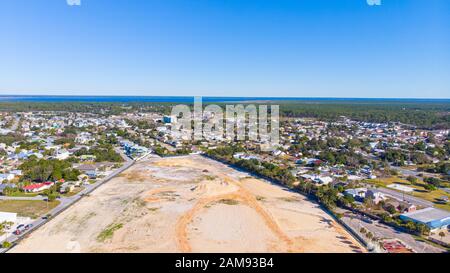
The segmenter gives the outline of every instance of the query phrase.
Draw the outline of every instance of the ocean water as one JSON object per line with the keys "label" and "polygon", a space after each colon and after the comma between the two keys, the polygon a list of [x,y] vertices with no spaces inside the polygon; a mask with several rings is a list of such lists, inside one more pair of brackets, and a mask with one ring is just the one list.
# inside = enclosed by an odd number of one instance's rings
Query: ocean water
{"label": "ocean water", "polygon": [[[31,95],[0,95],[0,102],[51,102],[55,103],[62,102],[117,102],[121,103],[134,102],[160,102],[191,103],[195,100],[193,96],[57,96],[43,95],[39,96]],[[203,102],[247,102],[266,101],[293,102],[297,101],[312,102],[382,102],[413,103],[450,103],[450,99],[423,99],[379,98],[324,98],[302,97],[207,97],[202,97]]]}

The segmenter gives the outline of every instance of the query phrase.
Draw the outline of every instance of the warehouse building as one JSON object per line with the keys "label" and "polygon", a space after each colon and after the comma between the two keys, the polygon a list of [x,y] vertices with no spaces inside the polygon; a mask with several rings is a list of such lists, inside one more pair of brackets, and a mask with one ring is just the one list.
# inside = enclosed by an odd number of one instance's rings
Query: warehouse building
{"label": "warehouse building", "polygon": [[446,211],[431,207],[407,213],[400,215],[400,218],[405,221],[412,221],[416,223],[421,223],[427,225],[431,231],[435,231],[441,229],[447,228],[450,224],[450,213]]}

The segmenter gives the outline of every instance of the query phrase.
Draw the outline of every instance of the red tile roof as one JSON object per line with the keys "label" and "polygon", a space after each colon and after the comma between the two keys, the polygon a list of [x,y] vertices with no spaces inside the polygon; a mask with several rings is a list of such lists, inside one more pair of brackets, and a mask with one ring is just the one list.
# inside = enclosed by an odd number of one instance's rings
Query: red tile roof
{"label": "red tile roof", "polygon": [[26,186],[23,187],[24,190],[31,190],[40,188],[46,186],[53,185],[53,182],[46,182],[42,183],[36,183]]}

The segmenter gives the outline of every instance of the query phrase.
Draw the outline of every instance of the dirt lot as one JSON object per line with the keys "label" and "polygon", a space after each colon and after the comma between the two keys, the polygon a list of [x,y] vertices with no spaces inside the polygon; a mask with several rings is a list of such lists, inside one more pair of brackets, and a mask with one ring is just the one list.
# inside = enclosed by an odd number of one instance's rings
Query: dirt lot
{"label": "dirt lot", "polygon": [[215,161],[198,156],[187,156],[166,159],[155,158],[140,162],[116,178],[102,186],[93,193],[53,219],[15,247],[11,252],[207,252],[364,252],[363,248],[340,226],[315,204],[308,201],[302,196],[259,179],[255,179]]}

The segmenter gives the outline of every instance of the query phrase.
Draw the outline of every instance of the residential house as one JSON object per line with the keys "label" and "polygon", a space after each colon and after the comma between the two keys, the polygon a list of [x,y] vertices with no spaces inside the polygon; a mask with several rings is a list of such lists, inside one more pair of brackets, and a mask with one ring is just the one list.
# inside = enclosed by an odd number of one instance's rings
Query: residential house
{"label": "residential house", "polygon": [[15,175],[11,173],[7,173],[5,174],[0,174],[0,182],[3,181],[10,181],[14,179],[15,177]]}
{"label": "residential house", "polygon": [[348,196],[352,196],[353,197],[355,201],[363,202],[366,196],[368,190],[365,188],[357,188],[353,189],[348,189],[344,191],[344,195]]}
{"label": "residential house", "polygon": [[68,193],[73,191],[75,187],[74,185],[66,182],[67,183],[63,183],[60,187],[60,193]]}
{"label": "residential house", "polygon": [[60,150],[59,149],[56,155],[56,158],[59,160],[63,160],[67,159],[70,155],[70,154],[67,150],[63,149]]}
{"label": "residential house", "polygon": [[30,192],[34,193],[43,191],[52,187],[55,184],[52,182],[46,182],[42,183],[34,183],[27,186],[22,187],[22,189],[26,192]]}
{"label": "residential house", "polygon": [[14,184],[0,184],[0,195],[4,195],[4,190],[7,188],[16,188],[16,185]]}
{"label": "residential house", "polygon": [[366,193],[366,197],[371,198],[375,204],[379,204],[378,203],[387,199],[385,195],[383,193],[369,189]]}

